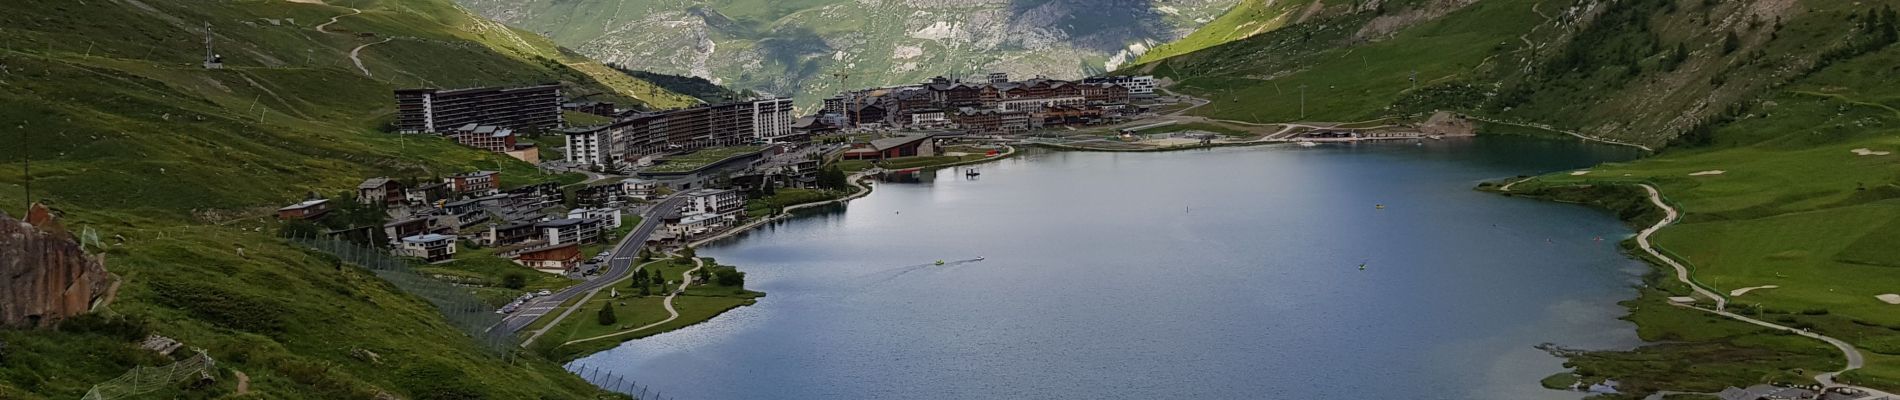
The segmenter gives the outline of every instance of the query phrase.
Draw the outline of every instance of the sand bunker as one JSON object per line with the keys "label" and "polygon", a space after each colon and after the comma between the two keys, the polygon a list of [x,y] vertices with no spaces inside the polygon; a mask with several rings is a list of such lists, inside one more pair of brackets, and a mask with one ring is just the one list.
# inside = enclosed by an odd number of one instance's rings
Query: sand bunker
{"label": "sand bunker", "polygon": [[1884,294],[1876,296],[1878,299],[1889,304],[1900,305],[1900,294]]}
{"label": "sand bunker", "polygon": [[1572,176],[1579,176],[1588,174],[1592,171],[1586,170],[1581,170],[1577,171],[1574,171],[1569,174]]}
{"label": "sand bunker", "polygon": [[1892,153],[1885,151],[1876,151],[1866,148],[1857,148],[1850,151],[1854,153],[1854,154],[1862,156],[1885,156]]}
{"label": "sand bunker", "polygon": [[1720,175],[1725,173],[1727,171],[1721,170],[1709,170],[1707,171],[1701,171],[1688,174],[1690,176],[1705,176]]}
{"label": "sand bunker", "polygon": [[1731,297],[1736,297],[1741,296],[1751,291],[1762,289],[1772,289],[1780,287],[1776,285],[1765,285],[1761,286],[1742,288],[1733,290],[1729,293]]}

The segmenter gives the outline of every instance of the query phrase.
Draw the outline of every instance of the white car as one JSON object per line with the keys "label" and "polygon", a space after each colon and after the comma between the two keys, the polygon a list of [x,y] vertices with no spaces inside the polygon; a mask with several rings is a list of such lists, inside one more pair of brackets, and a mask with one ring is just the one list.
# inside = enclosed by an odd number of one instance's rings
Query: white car
{"label": "white car", "polygon": [[538,296],[548,296],[552,294],[550,290],[542,290],[538,292],[537,293]]}

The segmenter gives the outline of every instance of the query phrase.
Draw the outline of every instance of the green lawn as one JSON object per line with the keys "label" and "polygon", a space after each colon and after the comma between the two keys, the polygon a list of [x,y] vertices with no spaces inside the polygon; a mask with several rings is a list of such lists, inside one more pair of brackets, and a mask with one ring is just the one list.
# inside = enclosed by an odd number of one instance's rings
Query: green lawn
{"label": "green lawn", "polygon": [[689,154],[665,157],[661,164],[651,167],[646,171],[657,172],[684,172],[691,171],[737,156],[758,152],[763,148],[756,146],[732,146],[730,147],[719,147],[703,149]]}
{"label": "green lawn", "polygon": [[841,197],[845,194],[835,191],[794,188],[780,188],[771,196],[760,198],[752,198],[747,200],[746,211],[748,219],[754,219],[768,217],[788,206],[834,199]]}
{"label": "green lawn", "polygon": [[[631,280],[624,280],[612,286],[619,291],[619,297],[609,297],[607,291],[602,291],[538,340],[534,347],[540,352],[556,359],[572,359],[616,346],[622,342],[661,333],[702,322],[730,309],[755,303],[764,293],[746,290],[742,287],[721,286],[716,282],[703,282],[688,287],[687,291],[674,299],[674,309],[681,314],[678,319],[643,331],[610,338],[565,345],[569,341],[622,332],[664,320],[669,316],[663,306],[664,293],[659,284],[648,284],[650,296],[639,296],[639,289],[631,285]],[[667,291],[676,287],[683,273],[694,268],[691,261],[674,258],[644,264],[648,274],[657,269],[667,278]],[[611,304],[617,321],[609,325],[600,324],[599,311]],[[719,265],[708,258],[707,267],[716,270],[729,270],[734,267]]]}

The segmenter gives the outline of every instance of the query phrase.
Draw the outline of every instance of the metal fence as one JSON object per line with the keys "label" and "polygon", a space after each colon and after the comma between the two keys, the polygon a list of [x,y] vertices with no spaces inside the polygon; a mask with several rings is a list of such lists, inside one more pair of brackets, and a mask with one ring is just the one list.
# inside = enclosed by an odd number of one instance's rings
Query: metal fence
{"label": "metal fence", "polygon": [[488,329],[502,322],[503,315],[495,313],[493,307],[483,301],[467,288],[426,276],[414,270],[408,260],[391,254],[386,250],[365,246],[345,240],[324,237],[312,238],[291,238],[295,243],[332,255],[344,262],[362,267],[405,292],[427,300],[453,325],[481,343],[489,350],[505,358],[512,357],[516,348],[514,338],[507,332]]}
{"label": "metal fence", "polygon": [[165,366],[151,367],[135,367],[117,378],[95,385],[83,396],[81,400],[108,400],[132,397],[165,388],[176,387],[184,380],[202,376],[215,376],[216,366],[215,360],[200,350],[195,356]]}
{"label": "metal fence", "polygon": [[[494,308],[483,302],[467,288],[432,278],[415,271],[408,259],[390,254],[387,250],[366,246],[340,239],[320,237],[316,238],[291,238],[292,242],[336,257],[344,262],[357,265],[369,270],[401,290],[429,301],[456,327],[482,343],[485,348],[509,361],[519,349],[513,336],[500,329],[489,329],[502,321],[503,315],[494,313]],[[602,389],[630,395],[639,400],[674,400],[659,392],[625,377],[594,367],[569,365],[568,370]]]}
{"label": "metal fence", "polygon": [[678,400],[674,397],[667,397],[664,393],[612,372],[597,367],[577,364],[568,366],[568,370],[600,388],[629,395],[638,400]]}

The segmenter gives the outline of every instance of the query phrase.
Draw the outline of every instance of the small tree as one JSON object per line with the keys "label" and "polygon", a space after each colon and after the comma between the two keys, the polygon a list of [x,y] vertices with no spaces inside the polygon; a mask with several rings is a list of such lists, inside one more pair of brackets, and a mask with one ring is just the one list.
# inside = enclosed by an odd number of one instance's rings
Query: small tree
{"label": "small tree", "polygon": [[520,273],[509,273],[503,277],[502,286],[509,289],[520,289],[526,286],[526,276]]}
{"label": "small tree", "polygon": [[742,287],[744,284],[744,273],[735,269],[730,269],[726,270],[722,270],[717,273],[717,281],[720,286],[737,287]]}
{"label": "small tree", "polygon": [[1741,45],[1739,36],[1733,31],[1729,31],[1723,43],[1723,54],[1726,55],[1730,54],[1737,50]]}
{"label": "small tree", "polygon": [[612,325],[618,322],[612,303],[610,302],[605,304],[601,310],[598,313],[597,317],[599,325]]}
{"label": "small tree", "polygon": [[639,286],[639,295],[643,297],[647,296],[651,296],[650,286],[644,285]]}

